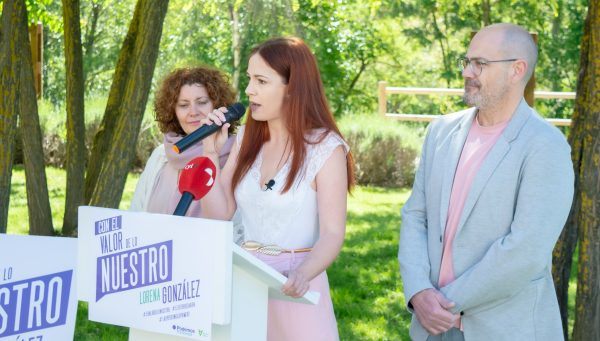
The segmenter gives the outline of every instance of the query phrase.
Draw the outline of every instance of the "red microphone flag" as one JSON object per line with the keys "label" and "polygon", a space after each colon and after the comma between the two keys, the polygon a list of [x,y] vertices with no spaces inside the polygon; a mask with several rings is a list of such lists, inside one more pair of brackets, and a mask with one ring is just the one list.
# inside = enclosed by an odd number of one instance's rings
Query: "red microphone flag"
{"label": "red microphone flag", "polygon": [[178,188],[182,194],[186,192],[190,193],[193,197],[193,200],[198,200],[208,193],[214,183],[216,176],[216,166],[208,157],[198,157],[193,159],[185,166],[180,175]]}

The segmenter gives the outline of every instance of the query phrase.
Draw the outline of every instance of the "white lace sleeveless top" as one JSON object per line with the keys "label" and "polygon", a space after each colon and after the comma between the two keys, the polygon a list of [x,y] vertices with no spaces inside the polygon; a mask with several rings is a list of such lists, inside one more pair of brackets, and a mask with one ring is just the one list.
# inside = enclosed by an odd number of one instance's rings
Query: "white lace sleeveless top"
{"label": "white lace sleeveless top", "polygon": [[[319,171],[336,147],[342,145],[347,154],[349,147],[340,136],[333,132],[329,132],[325,138],[318,144],[306,144],[307,152],[304,167],[300,172],[291,188],[284,194],[280,193],[286,181],[290,169],[291,158],[285,163],[274,178],[275,183],[272,190],[263,191],[260,181],[261,176],[260,171],[262,160],[262,149],[258,154],[255,161],[236,189],[234,195],[244,228],[244,240],[251,240],[267,244],[273,244],[286,248],[293,249],[313,246],[319,235],[319,227],[317,198],[316,191],[311,188],[311,183],[315,178]],[[325,129],[316,129],[307,137],[308,141],[318,141]],[[241,126],[237,135],[237,144],[241,145],[245,126]]]}

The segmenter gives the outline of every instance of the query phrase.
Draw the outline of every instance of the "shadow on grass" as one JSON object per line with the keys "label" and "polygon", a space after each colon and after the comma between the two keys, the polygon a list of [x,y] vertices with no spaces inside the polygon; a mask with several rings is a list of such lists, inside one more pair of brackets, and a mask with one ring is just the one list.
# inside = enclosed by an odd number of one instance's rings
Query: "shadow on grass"
{"label": "shadow on grass", "polygon": [[16,182],[16,181],[11,183],[10,194],[11,198],[16,195],[22,193],[26,191],[25,188],[25,183],[23,182]]}

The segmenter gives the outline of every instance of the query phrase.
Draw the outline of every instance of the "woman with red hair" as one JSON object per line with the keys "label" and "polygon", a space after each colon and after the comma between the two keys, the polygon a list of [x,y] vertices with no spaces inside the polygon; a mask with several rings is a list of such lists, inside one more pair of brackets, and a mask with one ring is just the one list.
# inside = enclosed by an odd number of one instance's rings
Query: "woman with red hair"
{"label": "woman with red hair", "polygon": [[[346,219],[347,194],[354,182],[352,156],[336,125],[326,99],[315,57],[305,43],[297,38],[275,38],[262,43],[252,50],[248,65],[249,84],[246,89],[250,104],[249,113],[245,126],[241,127],[226,164],[217,176],[218,181],[201,203],[205,217],[230,220],[237,209],[241,214],[244,231],[244,248],[289,278],[282,288],[283,293],[292,297],[302,297],[309,289],[321,293],[319,304],[315,306],[279,300],[269,300],[268,316],[268,340],[335,340],[339,338],[325,270],[338,255],[344,240]],[[222,131],[204,140],[204,154],[216,162],[220,151],[226,140],[229,124],[223,124],[225,108],[219,108],[209,114],[203,123],[222,125]]]}

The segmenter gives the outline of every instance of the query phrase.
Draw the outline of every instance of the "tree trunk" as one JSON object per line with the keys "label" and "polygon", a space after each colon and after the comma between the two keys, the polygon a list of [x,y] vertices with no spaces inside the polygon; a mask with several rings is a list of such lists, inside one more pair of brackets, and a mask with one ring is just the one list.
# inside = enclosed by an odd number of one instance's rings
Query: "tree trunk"
{"label": "tree trunk", "polygon": [[90,12],[88,18],[90,23],[86,27],[86,31],[84,37],[83,47],[85,51],[86,58],[91,58],[91,53],[93,49],[95,41],[98,22],[104,5],[103,1],[91,1],[90,7]]}
{"label": "tree trunk", "polygon": [[86,181],[86,193],[90,191],[90,205],[108,207],[118,207],[132,159],[135,154],[136,143],[150,88],[158,52],[164,18],[168,7],[168,1],[160,0],[151,0],[145,1],[139,0],[136,5],[136,9],[123,45],[111,87],[106,110],[100,130],[96,136],[92,155],[90,159]]}
{"label": "tree trunk", "polygon": [[14,42],[28,38],[18,36],[28,32],[21,29],[22,13],[26,8],[23,0],[5,0],[3,4],[1,28],[2,36],[0,42],[0,233],[5,233],[7,229],[8,211],[10,196],[14,143],[17,127],[17,116],[20,109],[20,84],[22,80],[19,75],[24,62],[20,55],[19,45]]}
{"label": "tree trunk", "polygon": [[490,1],[488,0],[483,0],[481,4],[482,14],[482,26],[489,26],[491,23],[491,10]]}
{"label": "tree trunk", "polygon": [[[571,155],[574,167],[575,181],[575,188],[573,201],[569,216],[566,222],[565,226],[553,251],[553,263],[552,270],[555,287],[559,305],[563,329],[564,339],[569,340],[568,327],[568,291],[573,257],[578,238],[578,216],[581,210],[580,196],[578,194],[580,191],[580,181],[581,167],[583,126],[580,121],[582,116],[580,111],[576,109],[572,117],[572,122],[571,131],[569,135],[569,143],[572,149]],[[576,103],[580,103],[576,108],[581,108],[581,101],[585,99],[585,94],[578,91],[577,96]],[[583,70],[587,58],[582,54],[579,68]],[[583,73],[579,73],[578,85],[583,83]],[[586,41],[582,39],[582,50],[587,49]]]}
{"label": "tree trunk", "polygon": [[85,202],[89,203],[95,188],[100,172],[104,158],[109,149],[113,134],[116,121],[120,112],[120,108],[124,100],[125,87],[131,71],[130,64],[134,63],[133,49],[138,33],[138,28],[140,20],[139,13],[141,6],[141,1],[137,1],[135,11],[129,29],[122,46],[110,90],[104,115],[100,126],[95,136],[89,161],[88,162],[85,183]]}
{"label": "tree trunk", "polygon": [[[552,254],[552,275],[554,282],[563,329],[563,335],[566,341],[569,339],[569,281],[571,277],[571,268],[573,264],[573,255],[577,246],[578,232],[577,220],[581,209],[581,204],[580,197],[576,193],[573,197],[573,202],[569,216]],[[569,137],[569,143],[571,146],[571,159],[573,162],[573,169],[575,173],[575,192],[579,187],[579,175],[581,171],[581,147],[582,125],[578,123],[574,124],[579,114],[574,114]],[[553,22],[552,36],[556,37],[555,29],[560,23],[560,12]],[[583,81],[580,74],[579,84]],[[580,68],[584,65],[582,58]],[[583,40],[581,44],[587,44]]]}
{"label": "tree trunk", "polygon": [[347,90],[346,89],[346,93],[345,97],[346,97],[350,96],[356,84],[365,70],[369,63],[365,60],[367,59],[363,57],[362,59],[361,57],[361,65],[357,73],[353,78]]}
{"label": "tree trunk", "polygon": [[579,230],[579,263],[576,305],[576,313],[573,334],[573,340],[577,341],[590,340],[600,340],[600,213],[600,103],[597,96],[600,90],[600,4],[596,1],[590,1],[582,39],[580,73],[577,89],[577,95],[573,117],[573,133],[578,135],[572,137],[573,148],[579,158],[574,160],[578,185],[575,193],[578,203],[578,211],[574,213],[575,224]]}
{"label": "tree trunk", "polygon": [[[102,12],[104,8],[104,1],[98,0],[95,1],[93,0],[90,5],[91,7],[89,15],[87,19],[91,23],[86,26],[86,31],[84,35],[84,41],[82,42],[84,54],[84,60],[91,60],[97,36],[97,32],[98,22]],[[95,73],[89,73],[90,70],[87,70],[84,66],[84,86],[89,85],[87,84],[93,85]]]}
{"label": "tree trunk", "polygon": [[66,170],[67,174],[65,207],[62,234],[68,236],[74,235],[77,225],[77,212],[78,206],[84,204],[84,178],[86,150],[85,143],[84,86],[81,34],[80,23],[80,0],[63,0],[64,33],[65,49],[66,93],[67,125],[67,149]]}
{"label": "tree trunk", "polygon": [[42,135],[39,120],[36,95],[32,65],[32,57],[28,34],[27,12],[24,4],[20,4],[17,22],[15,28],[16,32],[14,43],[21,59],[17,74],[21,79],[18,89],[20,93],[18,110],[19,120],[19,127],[22,136],[27,198],[29,218],[29,233],[37,235],[52,235],[54,232],[48,194],[42,143]]}
{"label": "tree trunk", "polygon": [[[564,340],[568,340],[568,292],[573,256],[577,242],[577,226],[576,218],[577,214],[580,210],[579,200],[577,195],[575,195],[570,214],[568,219],[553,252],[553,263],[552,270],[555,288],[559,304],[564,336]],[[572,151],[572,160],[579,160],[578,152],[574,148]],[[577,193],[579,188],[578,179],[575,180],[575,192]],[[574,162],[575,173],[578,174],[578,165]],[[573,139],[570,138],[570,142],[573,147]],[[574,135],[572,131],[570,137]]]}
{"label": "tree trunk", "polygon": [[[366,69],[366,68],[369,64],[369,63],[363,55],[360,60],[361,64],[359,68],[358,67],[358,72],[356,74],[352,79],[349,86],[346,90],[344,94],[344,98],[347,98],[352,95],[352,93],[356,84]],[[348,108],[349,104],[345,102],[343,102],[336,108],[336,112],[342,112]]]}
{"label": "tree trunk", "polygon": [[233,88],[237,90],[236,100],[239,100],[240,96],[239,82],[240,76],[241,45],[240,44],[239,21],[238,15],[235,6],[235,1],[231,1],[228,6],[231,20],[232,24],[232,42],[233,64],[233,71],[232,84]]}

